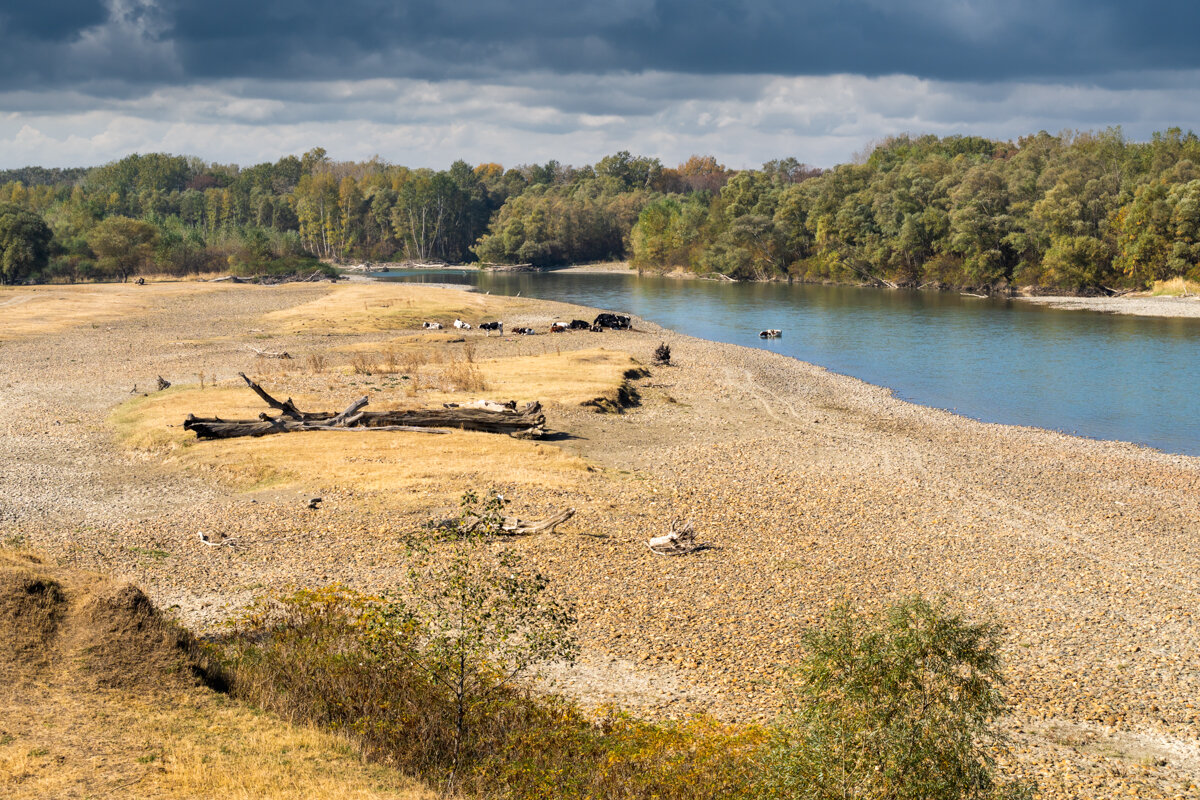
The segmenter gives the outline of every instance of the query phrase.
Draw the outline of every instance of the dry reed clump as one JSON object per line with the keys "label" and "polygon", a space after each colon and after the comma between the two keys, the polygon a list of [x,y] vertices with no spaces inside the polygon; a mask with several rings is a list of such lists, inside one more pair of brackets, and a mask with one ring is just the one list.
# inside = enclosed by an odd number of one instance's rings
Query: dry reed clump
{"label": "dry reed clump", "polygon": [[[349,736],[366,755],[433,782],[443,782],[456,758],[453,749],[456,710],[452,697],[423,673],[409,629],[386,628],[393,639],[381,648],[381,627],[376,622],[377,600],[339,587],[328,587],[261,604],[223,646],[234,694],[291,719],[308,721]],[[752,797],[757,770],[755,757],[767,738],[758,727],[726,725],[705,719],[663,724],[639,721],[612,711],[600,724],[587,719],[575,706],[559,698],[538,698],[521,689],[502,686],[468,710],[470,736],[458,754],[457,786],[470,795],[524,798],[657,798],[661,800]]]}
{"label": "dry reed clump", "polygon": [[307,355],[305,359],[305,366],[308,371],[313,374],[321,374],[325,372],[327,365],[327,361],[326,356],[322,353],[313,352]]}
{"label": "dry reed clump", "polygon": [[357,375],[371,375],[378,370],[373,355],[366,352],[360,351],[353,354],[351,358],[350,365],[352,372]]}
{"label": "dry reed clump", "polygon": [[1200,297],[1200,281],[1190,280],[1181,276],[1165,280],[1155,281],[1150,291],[1150,295],[1157,296],[1188,297]]}
{"label": "dry reed clump", "polygon": [[438,373],[436,388],[444,392],[481,392],[488,388],[480,369],[476,364],[466,359],[459,361],[454,361],[441,367]]}

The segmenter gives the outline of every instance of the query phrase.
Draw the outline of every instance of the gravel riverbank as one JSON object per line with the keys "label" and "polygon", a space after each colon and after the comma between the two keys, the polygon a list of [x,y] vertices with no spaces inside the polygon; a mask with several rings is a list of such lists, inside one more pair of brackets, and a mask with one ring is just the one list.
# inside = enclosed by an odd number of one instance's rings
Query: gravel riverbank
{"label": "gravel riverbank", "polygon": [[[628,351],[646,365],[659,342],[670,344],[674,363],[636,381],[641,403],[623,414],[597,414],[583,408],[550,408],[558,446],[583,456],[596,467],[580,494],[514,498],[513,511],[528,517],[569,503],[580,510],[561,535],[515,542],[578,606],[586,657],[579,667],[552,670],[546,680],[589,703],[616,700],[658,717],[705,711],[727,718],[766,719],[777,712],[802,631],[844,597],[867,608],[917,590],[1005,624],[1016,752],[1004,761],[1038,775],[1049,797],[1195,797],[1200,778],[1200,460],[1126,444],[1079,439],[1043,430],[985,424],[899,401],[884,390],[774,353],[683,337],[639,320],[635,332],[475,339],[478,358],[601,346]],[[161,456],[117,449],[106,420],[111,409],[158,376],[185,383],[201,372],[225,379],[256,366],[244,343],[263,330],[262,315],[323,295],[329,286],[240,287],[165,300],[151,310],[111,322],[2,341],[0,350],[0,540],[20,541],[72,564],[127,575],[195,628],[211,628],[238,606],[272,588],[342,581],[360,587],[386,588],[404,573],[399,532],[452,509],[399,513],[381,496],[327,480],[250,494],[231,492],[206,473],[181,473]],[[685,558],[656,557],[642,543],[678,516],[692,519],[710,550]],[[267,338],[270,348],[300,352],[353,340],[299,335]],[[583,315],[581,309],[545,302],[510,326]],[[196,543],[199,528],[239,537],[239,548],[207,548]],[[319,492],[325,499],[320,512],[309,511],[300,500]]]}
{"label": "gravel riverbank", "polygon": [[1018,298],[1036,304],[1067,310],[1087,310],[1126,315],[1165,317],[1178,317],[1195,318],[1200,317],[1200,297],[1144,296],[1100,297],[1037,296]]}

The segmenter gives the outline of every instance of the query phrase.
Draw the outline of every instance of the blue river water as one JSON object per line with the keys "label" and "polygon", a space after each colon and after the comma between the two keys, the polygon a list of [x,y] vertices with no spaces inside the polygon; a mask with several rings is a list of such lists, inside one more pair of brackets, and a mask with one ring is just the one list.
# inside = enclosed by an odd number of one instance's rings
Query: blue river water
{"label": "blue river water", "polygon": [[[901,399],[989,422],[1035,426],[1094,438],[1135,442],[1173,453],[1200,455],[1200,319],[1149,318],[1052,309],[1012,300],[969,298],[957,294],[792,284],[723,283],[599,273],[497,273],[441,270],[434,272],[388,272],[377,276],[399,281],[467,284],[492,293],[561,301],[633,314],[688,335],[776,351],[890,389]],[[760,340],[756,334],[763,328],[783,329],[781,340]]]}

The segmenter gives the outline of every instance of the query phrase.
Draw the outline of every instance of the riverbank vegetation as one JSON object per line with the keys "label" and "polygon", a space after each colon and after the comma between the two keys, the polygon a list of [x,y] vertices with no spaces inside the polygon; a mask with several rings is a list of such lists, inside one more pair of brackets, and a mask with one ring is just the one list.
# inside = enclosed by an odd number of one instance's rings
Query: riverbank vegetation
{"label": "riverbank vegetation", "polygon": [[996,776],[994,752],[1005,743],[994,726],[1008,708],[1000,692],[999,628],[971,623],[944,607],[913,596],[877,614],[862,614],[845,604],[805,635],[795,712],[770,725],[722,723],[705,717],[673,722],[642,721],[608,708],[590,716],[568,700],[536,694],[515,680],[541,663],[574,656],[573,609],[554,597],[547,579],[523,564],[517,549],[496,543],[505,501],[493,492],[482,498],[467,492],[459,522],[414,543],[409,587],[396,595],[369,596],[338,586],[275,597],[259,603],[219,647],[235,696],[295,720],[306,720],[350,737],[366,755],[436,785],[471,796],[518,798],[926,798],[1029,798],[1026,784]]}
{"label": "riverbank vegetation", "polygon": [[453,163],[447,170],[415,169],[379,161],[335,162],[321,149],[246,168],[163,154],[134,155],[94,169],[55,170],[32,167],[0,173],[0,281],[126,280],[139,273],[297,272],[323,261],[373,260],[521,263],[545,266],[627,257],[640,269],[713,273],[740,279],[789,279],[1000,290],[1022,286],[1081,292],[1142,288],[1170,279],[1200,280],[1200,138],[1175,128],[1136,143],[1111,128],[1101,133],[1038,134],[1006,142],[966,136],[890,137],[853,162],[822,171],[788,157],[748,170],[731,170],[710,156],[696,156],[672,169],[651,158],[620,152],[587,166]]}

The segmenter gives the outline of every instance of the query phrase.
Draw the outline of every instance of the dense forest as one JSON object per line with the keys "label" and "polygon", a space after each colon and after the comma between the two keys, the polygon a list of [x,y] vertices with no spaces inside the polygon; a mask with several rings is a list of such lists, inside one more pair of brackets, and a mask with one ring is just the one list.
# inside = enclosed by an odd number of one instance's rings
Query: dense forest
{"label": "dense forest", "polygon": [[975,137],[894,136],[848,164],[821,171],[790,158],[768,162],[759,169],[730,170],[709,156],[694,156],[676,167],[621,151],[590,166],[469,164],[458,160],[446,170],[413,169],[380,161],[335,162],[321,149],[246,168],[163,154],[135,155],[91,169],[25,168],[0,172],[0,283],[124,279],[137,273],[294,272],[325,262],[393,260],[556,264],[626,258],[641,269],[718,273],[740,279],[826,280],[998,290],[1019,285],[1074,290],[1143,286],[1172,276],[1200,280],[1200,137],[1174,129],[1134,143],[1114,128],[1101,133],[1039,134],[1008,143]]}

